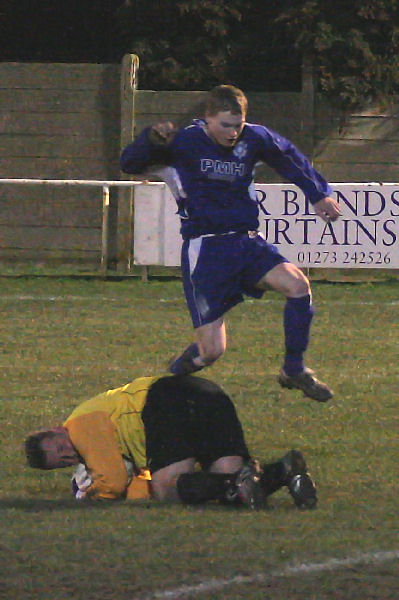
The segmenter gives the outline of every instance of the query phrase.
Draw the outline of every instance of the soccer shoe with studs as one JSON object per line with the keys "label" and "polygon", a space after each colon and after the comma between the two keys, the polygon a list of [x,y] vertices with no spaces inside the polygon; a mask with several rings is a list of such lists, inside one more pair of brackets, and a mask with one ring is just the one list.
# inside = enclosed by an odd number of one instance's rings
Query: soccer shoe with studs
{"label": "soccer shoe with studs", "polygon": [[228,493],[228,500],[233,501],[246,506],[252,510],[258,510],[265,506],[266,500],[265,495],[260,484],[261,470],[258,461],[252,461],[247,464],[237,473],[233,488]]}
{"label": "soccer shoe with studs", "polygon": [[167,371],[175,375],[185,375],[202,370],[204,366],[198,366],[194,364],[193,360],[194,356],[198,355],[194,350],[197,344],[191,344],[181,355],[177,355],[172,358],[168,361],[167,367]]}
{"label": "soccer shoe with studs", "polygon": [[282,461],[285,471],[285,481],[289,492],[298,508],[303,509],[311,509],[316,507],[317,503],[317,494],[315,485],[310,475],[307,470],[306,462],[301,452],[296,450],[292,450],[283,457]]}
{"label": "soccer shoe with studs", "polygon": [[306,397],[313,399],[319,402],[326,402],[333,397],[333,392],[326,384],[318,380],[314,375],[313,371],[307,368],[305,368],[302,372],[294,376],[288,376],[282,368],[281,370],[278,379],[279,384],[284,388],[293,389],[298,389],[302,391]]}

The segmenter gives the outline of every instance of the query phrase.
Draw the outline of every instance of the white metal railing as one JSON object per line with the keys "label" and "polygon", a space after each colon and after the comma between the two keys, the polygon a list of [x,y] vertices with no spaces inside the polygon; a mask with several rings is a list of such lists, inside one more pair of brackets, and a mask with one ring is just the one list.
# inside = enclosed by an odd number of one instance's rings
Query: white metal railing
{"label": "white metal railing", "polygon": [[165,186],[164,182],[142,181],[108,180],[86,180],[64,179],[40,179],[18,178],[0,178],[0,183],[8,184],[31,185],[77,186],[81,186],[102,187],[102,222],[101,245],[101,261],[100,270],[103,275],[106,273],[108,260],[108,233],[109,211],[109,193],[110,187],[132,187],[144,184],[150,186]]}
{"label": "white metal railing", "polygon": [[[294,184],[256,184],[260,214],[259,230],[269,242],[277,246],[282,254],[291,262],[303,268],[376,268],[399,269],[399,183],[334,183],[333,188],[342,210],[342,218],[334,223],[327,223],[317,218],[301,191]],[[160,194],[160,188],[167,190],[164,182],[142,181],[126,181],[26,179],[0,179],[0,183],[51,185],[94,186],[102,188],[103,198],[103,210],[101,264],[101,272],[105,273],[107,269],[108,251],[107,231],[108,227],[109,187],[139,187],[135,195],[134,216],[134,261],[145,268],[149,265],[175,266],[180,264],[180,254],[181,240],[179,234],[180,223],[176,214],[173,196],[169,192]],[[156,217],[157,227],[152,226]],[[148,236],[149,226],[152,233]]]}

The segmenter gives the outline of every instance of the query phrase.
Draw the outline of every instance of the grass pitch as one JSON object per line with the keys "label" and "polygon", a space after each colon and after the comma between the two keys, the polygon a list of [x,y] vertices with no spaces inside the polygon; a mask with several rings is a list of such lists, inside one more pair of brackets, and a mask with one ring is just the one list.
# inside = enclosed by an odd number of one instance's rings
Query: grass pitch
{"label": "grass pitch", "polygon": [[[76,503],[69,493],[69,469],[43,473],[26,467],[21,444],[30,431],[61,423],[77,403],[101,391],[121,385],[138,376],[162,373],[171,354],[184,348],[193,339],[180,281],[111,281],[31,278],[0,279],[1,334],[0,411],[1,456],[0,479],[0,598],[6,600],[138,600],[175,598],[210,599],[365,600],[397,600],[399,585],[399,559],[373,561],[381,552],[399,552],[397,507],[399,447],[399,373],[398,350],[399,326],[399,282],[313,285],[316,314],[306,363],[336,390],[334,399],[325,405],[306,399],[298,392],[280,389],[276,381],[283,351],[282,298],[270,291],[259,301],[247,301],[227,314],[228,348],[226,355],[203,373],[223,386],[236,404],[252,453],[262,459],[275,459],[292,447],[303,450],[318,486],[319,506],[314,512],[299,512],[284,489],[271,497],[268,509],[259,513],[231,510],[214,505],[198,508],[125,503],[85,506]],[[320,564],[321,570],[286,571],[293,566]],[[352,564],[330,563],[361,554],[367,557]]]}

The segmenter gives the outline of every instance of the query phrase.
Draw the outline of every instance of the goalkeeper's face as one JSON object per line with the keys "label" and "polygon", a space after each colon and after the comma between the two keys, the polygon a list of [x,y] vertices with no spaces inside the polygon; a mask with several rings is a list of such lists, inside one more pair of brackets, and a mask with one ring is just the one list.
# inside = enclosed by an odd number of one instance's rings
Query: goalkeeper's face
{"label": "goalkeeper's face", "polygon": [[229,111],[220,111],[214,115],[206,114],[205,119],[209,136],[218,144],[224,147],[229,148],[234,147],[238,140],[244,127],[245,119],[245,115],[241,114],[234,114]]}
{"label": "goalkeeper's face", "polygon": [[57,427],[51,430],[52,435],[45,438],[41,441],[41,447],[42,451],[45,456],[46,469],[51,469],[67,467],[77,464],[79,460],[78,454],[75,449],[69,437],[68,431],[63,427]]}

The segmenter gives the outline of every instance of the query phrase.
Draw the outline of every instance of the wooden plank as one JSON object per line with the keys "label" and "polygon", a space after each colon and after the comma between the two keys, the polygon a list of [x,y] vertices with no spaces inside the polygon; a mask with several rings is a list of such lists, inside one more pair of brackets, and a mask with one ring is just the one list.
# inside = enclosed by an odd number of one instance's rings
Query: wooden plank
{"label": "wooden plank", "polygon": [[0,87],[4,89],[42,89],[57,90],[61,89],[82,90],[95,90],[102,93],[106,87],[114,84],[119,90],[120,66],[115,64],[78,64],[56,63],[28,63],[2,62],[0,66]]}
{"label": "wooden plank", "polygon": [[317,120],[320,119],[341,118],[345,116],[378,117],[399,117],[399,96],[393,96],[387,103],[372,103],[357,110],[353,110],[349,115],[344,115],[343,111],[337,108],[335,104],[325,98],[324,96],[317,94],[315,98],[315,115]]}
{"label": "wooden plank", "polygon": [[[190,92],[138,90],[136,100],[136,114],[159,114],[165,112],[165,108],[170,114],[179,114],[182,112],[190,113],[196,111],[198,116],[202,115],[204,111],[204,102],[207,95],[207,91],[194,91]],[[255,111],[269,111],[271,115],[285,109],[288,114],[292,115],[292,111],[297,110],[300,100],[300,93],[248,93],[247,96],[249,104],[249,109]]]}
{"label": "wooden plank", "polygon": [[119,178],[119,161],[93,160],[66,158],[42,158],[4,158],[0,160],[0,177],[5,178],[66,179],[92,179],[111,180]]}
{"label": "wooden plank", "polygon": [[332,137],[336,139],[369,140],[376,140],[395,141],[399,140],[399,118],[387,117],[351,117],[342,122],[337,119],[325,120],[321,121],[320,119],[316,121],[316,125],[315,134],[316,138],[323,138]]}
{"label": "wooden plank", "polygon": [[96,250],[101,251],[101,230],[92,228],[67,228],[59,227],[55,228],[47,227],[18,227],[0,226],[0,247],[9,249],[14,248],[47,249],[58,250]]}
{"label": "wooden plank", "polygon": [[[312,158],[314,149],[314,124],[315,86],[314,67],[312,58],[305,53],[302,60],[301,85],[302,91],[297,97],[297,104],[300,108],[300,116],[301,130],[303,134],[301,144],[303,152]],[[293,115],[297,115],[298,109],[294,107],[287,107],[291,111],[287,114]]]}
{"label": "wooden plank", "polygon": [[[120,145],[122,150],[134,137],[135,133],[136,104],[138,95],[137,84],[137,72],[139,62],[137,56],[132,54],[128,54],[123,57],[121,68],[120,92],[121,112]],[[118,258],[117,263],[117,269],[121,272],[126,272],[130,270],[132,265],[132,248],[134,233],[133,217],[134,211],[134,190],[127,188],[117,190],[117,197],[116,236],[114,240],[115,251]],[[129,175],[123,174],[124,178],[133,179]]]}
{"label": "wooden plank", "polygon": [[344,182],[398,182],[399,178],[398,165],[383,165],[371,163],[365,164],[352,163],[348,165],[332,162],[315,160],[315,167],[331,182],[341,183]]}
{"label": "wooden plank", "polygon": [[280,183],[284,181],[281,175],[280,175],[270,167],[264,164],[262,164],[256,168],[255,182],[260,183]]}
{"label": "wooden plank", "polygon": [[[96,80],[90,79],[92,69],[60,65],[55,68],[40,64],[40,82],[29,64],[27,76],[23,73],[26,67],[13,69],[15,91],[0,90],[0,105],[10,110],[0,114],[0,129],[10,133],[1,137],[1,155],[16,154],[20,159],[1,161],[2,174],[8,177],[17,176],[24,177],[117,179],[119,175],[119,70],[98,68]],[[101,252],[101,228],[102,216],[101,189],[85,188],[17,187],[8,185],[5,190],[1,186],[0,221],[0,241],[12,249],[0,249],[0,257],[12,256],[24,260],[56,260],[64,263],[74,260],[99,263]],[[5,78],[1,77],[0,88],[4,87]],[[22,135],[10,135],[18,130]],[[34,136],[25,135],[33,130]],[[19,244],[23,249],[15,248]],[[4,73],[0,66],[0,74]]]}
{"label": "wooden plank", "polygon": [[[265,115],[258,113],[257,118],[252,118],[250,122],[257,122],[265,125],[277,131],[281,134],[293,141],[302,138],[303,133],[301,129],[301,123],[297,120],[289,120],[277,115],[269,118],[265,118]],[[186,120],[181,116],[175,119],[175,114],[166,112],[158,115],[141,114],[136,116],[136,122],[135,135],[137,135],[146,127],[150,126],[159,121],[165,120],[169,120],[176,124],[178,127],[188,125],[191,121],[190,119]]]}
{"label": "wooden plank", "polygon": [[[103,132],[98,132],[98,136],[85,137],[81,136],[43,135],[5,134],[0,137],[0,157],[16,158],[37,157],[62,158],[83,158],[93,160],[99,160],[104,159],[106,143],[100,134]],[[114,145],[119,142],[118,136],[114,136]],[[112,140],[108,139],[106,142],[110,149]],[[115,161],[118,157],[115,152]]]}
{"label": "wooden plank", "polygon": [[[299,119],[288,118],[281,113],[272,113],[268,111],[260,111],[249,113],[247,121],[251,123],[258,123],[279,131],[284,130],[288,130],[297,133],[301,131],[301,124]],[[179,126],[189,125],[193,118],[201,118],[203,114],[199,113],[191,115],[185,113],[179,113],[169,112],[165,106],[164,112],[156,113],[144,113],[136,114],[136,128],[139,132],[143,128],[151,125],[159,121],[169,120],[175,123]]]}
{"label": "wooden plank", "polygon": [[95,203],[101,203],[102,188],[83,186],[57,186],[45,184],[44,185],[12,184],[8,184],[0,183],[0,211],[5,203],[17,202],[29,204],[31,202],[39,201],[43,203],[66,205],[76,202],[84,206],[91,206]]}
{"label": "wooden plank", "polygon": [[372,104],[357,111],[349,115],[345,115],[335,107],[332,103],[327,101],[322,97],[318,95],[316,99],[316,135],[318,139],[318,145],[325,137],[329,140],[333,139],[340,140],[354,140],[390,142],[395,142],[399,140],[399,97],[393,97],[389,103],[384,105]]}
{"label": "wooden plank", "polygon": [[3,264],[11,263],[14,267],[19,263],[23,263],[32,262],[42,266],[54,265],[77,265],[84,268],[99,269],[101,256],[99,250],[95,249],[69,249],[65,250],[59,249],[54,250],[50,249],[0,248],[0,259]]}
{"label": "wooden plank", "polygon": [[96,111],[110,115],[119,118],[119,92],[118,88],[113,87],[104,90],[101,95],[96,93],[92,90],[66,90],[60,89],[56,90],[40,89],[27,90],[21,89],[0,89],[0,106],[4,109],[14,112],[32,112],[36,113],[41,112],[47,113],[52,112],[70,113],[74,112],[81,113]]}
{"label": "wooden plank", "polygon": [[380,163],[384,164],[399,165],[399,140],[395,142],[380,140],[375,141],[365,140],[341,140],[327,139],[318,144],[315,151],[316,160],[348,164],[353,163],[367,164],[372,163],[376,164]]}
{"label": "wooden plank", "polygon": [[[152,114],[154,115],[161,114],[167,111],[172,114],[190,113],[198,107],[203,106],[203,102],[206,96],[206,92],[177,92],[142,90],[137,90],[135,102],[135,107],[136,115],[145,114]],[[203,113],[203,109],[201,109],[201,114]]]}
{"label": "wooden plank", "polygon": [[115,121],[108,119],[102,112],[94,111],[88,119],[84,114],[76,113],[38,113],[0,112],[0,134],[19,134],[64,135],[71,136],[75,135],[91,137],[96,137],[100,132],[105,135],[119,138],[119,120],[115,118]]}
{"label": "wooden plank", "polygon": [[135,55],[128,54],[123,57],[121,74],[120,89],[120,141],[122,150],[133,138],[134,134],[134,124],[136,101],[138,95],[137,86],[137,70],[138,66]]}
{"label": "wooden plank", "polygon": [[81,201],[78,197],[71,202],[67,203],[43,201],[40,197],[38,197],[23,201],[19,198],[7,201],[2,200],[0,208],[0,225],[5,226],[49,226],[54,227],[101,228],[102,218],[102,207],[101,195],[94,201]]}
{"label": "wooden plank", "polygon": [[260,93],[250,92],[245,95],[247,95],[249,107],[249,111],[253,109],[255,111],[261,110],[262,111],[269,110],[272,114],[284,111],[292,118],[293,113],[297,112],[300,105],[301,94],[296,92],[276,92]]}

